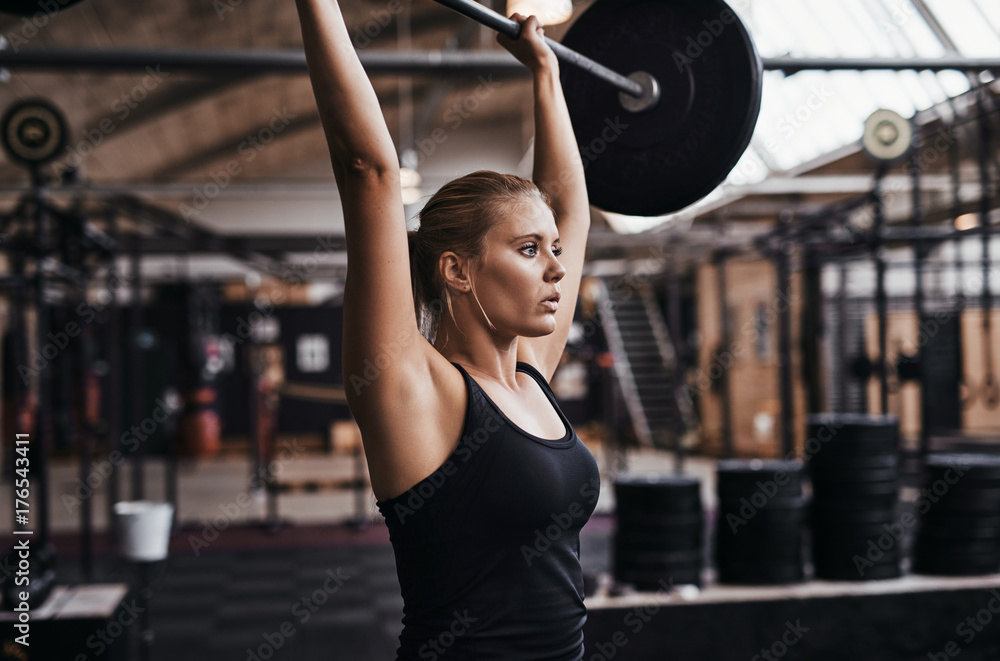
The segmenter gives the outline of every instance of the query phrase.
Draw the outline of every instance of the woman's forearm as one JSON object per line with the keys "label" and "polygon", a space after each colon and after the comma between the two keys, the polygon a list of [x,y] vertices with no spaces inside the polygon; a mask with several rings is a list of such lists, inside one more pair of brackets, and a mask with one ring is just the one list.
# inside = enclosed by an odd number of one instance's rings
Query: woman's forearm
{"label": "woman's forearm", "polygon": [[296,0],[300,21],[309,73],[335,170],[339,175],[359,169],[376,171],[398,167],[392,140],[384,121],[378,100],[351,41],[337,0]]}
{"label": "woman's forearm", "polygon": [[534,179],[539,188],[548,195],[559,220],[567,218],[589,223],[589,212],[583,166],[559,79],[558,66],[545,66],[536,70],[533,75],[535,136],[534,153]]}

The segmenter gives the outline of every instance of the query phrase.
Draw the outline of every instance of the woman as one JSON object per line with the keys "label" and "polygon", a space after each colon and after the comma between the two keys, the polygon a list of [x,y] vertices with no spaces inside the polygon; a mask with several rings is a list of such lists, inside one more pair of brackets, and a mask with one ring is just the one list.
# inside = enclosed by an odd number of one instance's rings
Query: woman
{"label": "woman", "polygon": [[[548,384],[563,352],[576,303],[589,224],[589,209],[582,166],[559,81],[558,62],[544,41],[538,19],[513,16],[524,25],[520,39],[498,38],[533,74],[535,133],[534,182],[490,172],[476,172],[445,185],[420,213],[420,229],[407,237],[396,154],[375,94],[356,56],[336,0],[297,0],[310,74],[342,199],[349,265],[344,298],[344,374],[350,406],[362,433],[373,488],[391,535],[404,602],[403,629],[397,654],[400,659],[517,659],[578,660],[583,656],[582,627],[585,617],[579,556],[579,530],[593,511],[600,486],[596,463],[557,407]],[[413,306],[422,319],[433,322],[429,342],[422,337]]]}

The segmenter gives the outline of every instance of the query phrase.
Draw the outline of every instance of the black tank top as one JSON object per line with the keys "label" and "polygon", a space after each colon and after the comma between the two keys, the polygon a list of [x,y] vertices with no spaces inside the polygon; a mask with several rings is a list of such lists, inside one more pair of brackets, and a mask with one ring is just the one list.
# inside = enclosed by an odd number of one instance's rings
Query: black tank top
{"label": "black tank top", "polygon": [[560,661],[577,661],[583,657],[582,627],[586,619],[579,551],[579,532],[595,508],[601,483],[596,462],[559,408],[545,378],[531,365],[517,362],[517,370],[535,378],[567,429],[562,439],[542,439],[524,431],[511,422],[463,368],[455,363],[466,381],[468,401],[461,441],[439,469],[400,496],[377,503],[389,529],[404,605],[398,659]]}

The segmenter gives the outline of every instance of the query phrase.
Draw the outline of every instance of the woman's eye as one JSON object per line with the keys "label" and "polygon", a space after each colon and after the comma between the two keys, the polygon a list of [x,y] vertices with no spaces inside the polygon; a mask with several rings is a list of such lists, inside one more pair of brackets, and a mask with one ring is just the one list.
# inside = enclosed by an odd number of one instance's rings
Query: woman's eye
{"label": "woman's eye", "polygon": [[563,252],[563,248],[559,247],[554,247],[553,250],[553,254],[557,257],[561,256]]}
{"label": "woman's eye", "polygon": [[527,244],[521,248],[521,251],[532,251],[531,256],[535,256],[533,255],[537,253],[538,245],[539,244],[534,243],[530,244]]}

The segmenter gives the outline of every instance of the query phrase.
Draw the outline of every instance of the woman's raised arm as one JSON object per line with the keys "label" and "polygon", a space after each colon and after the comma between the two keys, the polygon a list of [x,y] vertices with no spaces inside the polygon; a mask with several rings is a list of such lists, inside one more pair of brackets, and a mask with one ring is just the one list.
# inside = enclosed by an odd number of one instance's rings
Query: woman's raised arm
{"label": "woman's raised arm", "polygon": [[348,169],[381,173],[398,169],[394,146],[383,119],[379,102],[351,42],[338,2],[334,0],[296,0],[310,77],[339,185],[343,188]]}
{"label": "woman's raised arm", "polygon": [[[408,245],[396,153],[375,92],[357,56],[336,0],[296,0],[310,77],[329,148],[343,207],[348,265],[344,299],[344,326],[343,347],[345,383],[354,413],[364,415],[364,409],[378,410],[378,400],[389,395],[383,386],[394,379],[381,379],[377,384],[362,377],[367,361],[380,363],[388,347],[415,343],[420,336],[415,319],[409,267]],[[405,356],[392,363],[405,368]],[[420,351],[405,354],[419,361]],[[359,379],[363,380],[364,388],[352,387]]]}
{"label": "woman's raised arm", "polygon": [[553,209],[563,251],[560,261],[567,272],[560,282],[561,300],[556,316],[556,330],[548,336],[519,339],[519,359],[534,363],[547,378],[551,378],[561,358],[573,319],[583,268],[586,245],[590,224],[590,213],[583,165],[560,82],[558,62],[554,53],[544,42],[542,29],[535,17],[527,18],[515,13],[512,18],[522,23],[522,35],[515,41],[500,35],[497,40],[532,71],[534,96],[534,160],[533,181],[548,196]]}

